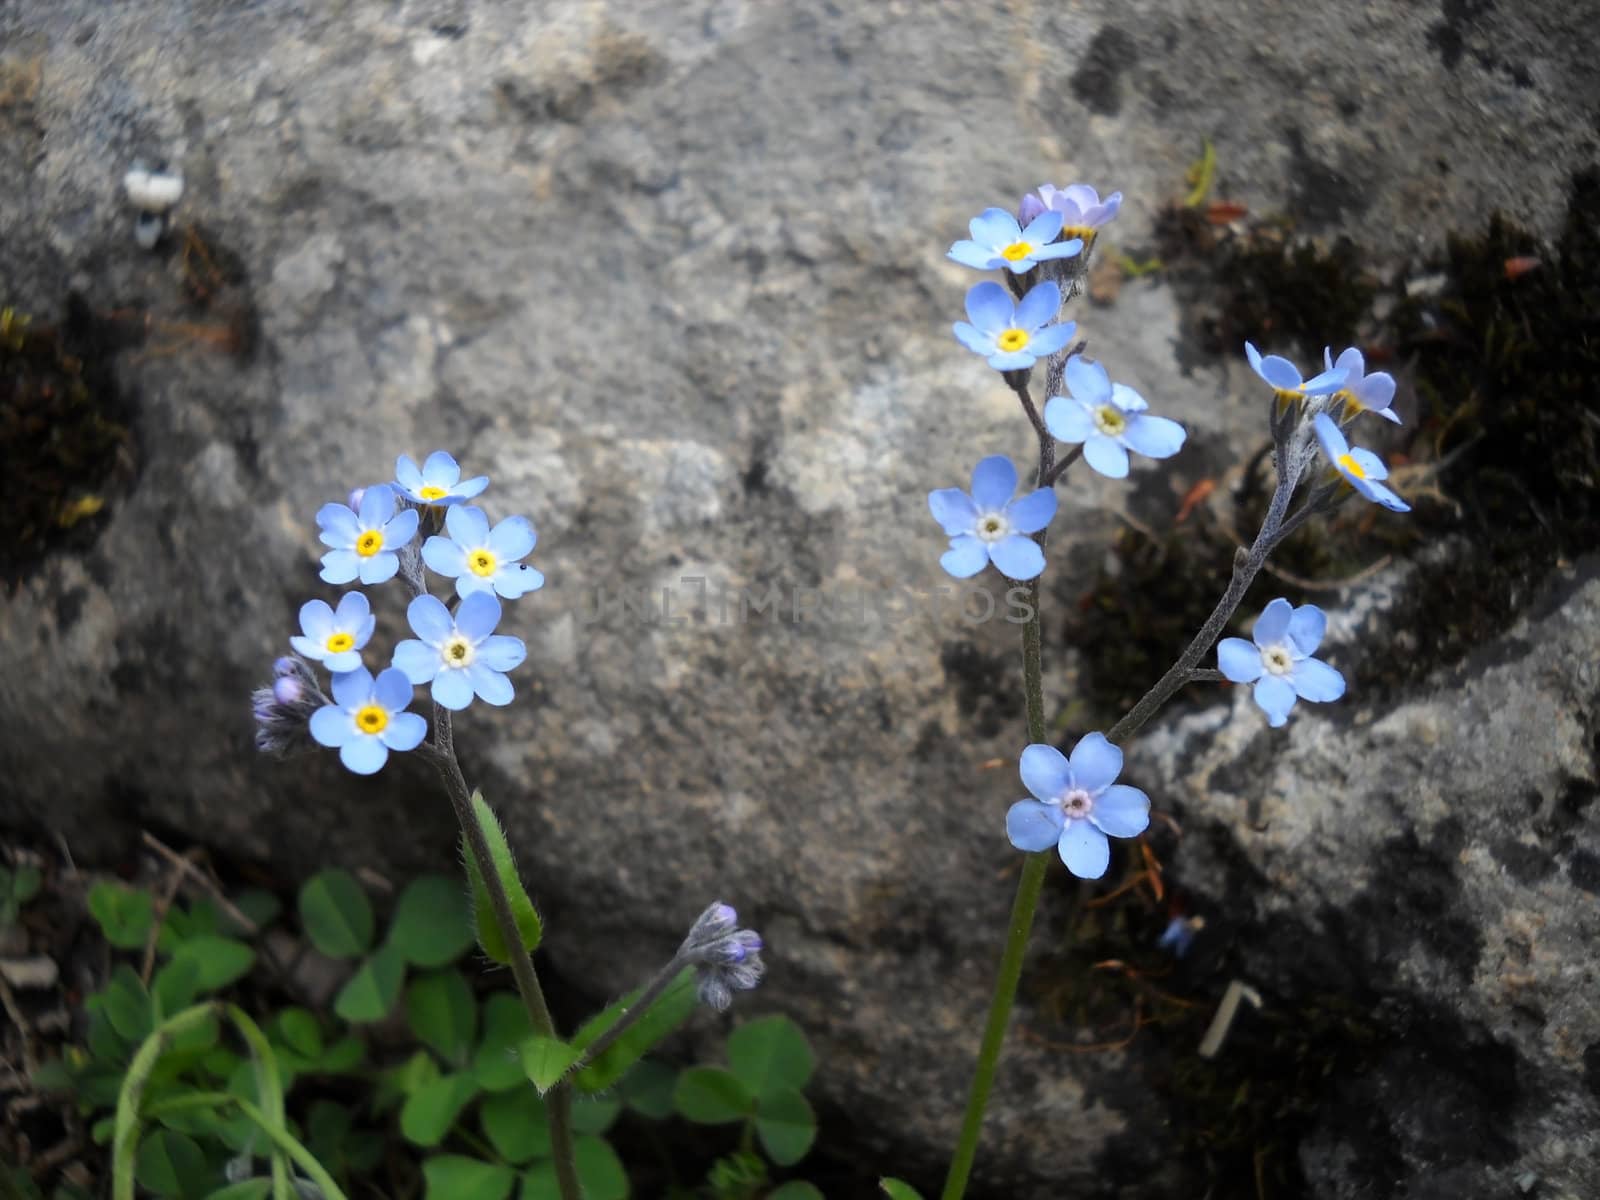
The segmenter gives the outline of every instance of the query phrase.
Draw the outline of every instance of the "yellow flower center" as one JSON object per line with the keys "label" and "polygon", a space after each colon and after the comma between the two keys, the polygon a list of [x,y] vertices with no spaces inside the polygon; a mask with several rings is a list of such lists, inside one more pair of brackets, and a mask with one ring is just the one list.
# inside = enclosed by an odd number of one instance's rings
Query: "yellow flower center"
{"label": "yellow flower center", "polygon": [[355,550],[361,557],[370,557],[376,554],[383,548],[384,540],[380,530],[369,530],[361,534],[356,543]]}
{"label": "yellow flower center", "polygon": [[358,727],[363,733],[374,735],[381,733],[389,723],[389,713],[382,706],[375,704],[368,704],[359,709],[355,715],[355,720]]}
{"label": "yellow flower center", "polygon": [[476,575],[480,577],[488,577],[493,575],[497,568],[497,559],[488,549],[479,549],[470,553],[467,558],[468,567]]}
{"label": "yellow flower center", "polygon": [[1019,351],[1026,347],[1030,340],[1030,336],[1026,331],[1016,328],[1009,328],[1000,333],[996,339],[996,343],[1001,350],[1010,353]]}
{"label": "yellow flower center", "polygon": [[1030,256],[1034,251],[1035,247],[1030,242],[1018,241],[1005,246],[1001,251],[1001,257],[1010,262],[1017,262]]}
{"label": "yellow flower center", "polygon": [[1124,414],[1112,405],[1108,404],[1102,404],[1095,409],[1093,417],[1096,427],[1102,434],[1114,437],[1119,436],[1125,431],[1127,423]]}
{"label": "yellow flower center", "polygon": [[1075,238],[1083,240],[1086,247],[1093,241],[1096,235],[1096,230],[1090,227],[1082,226],[1065,226],[1060,233],[1060,240],[1069,241]]}
{"label": "yellow flower center", "polygon": [[1347,422],[1366,408],[1355,395],[1347,389],[1342,389],[1331,398],[1333,402],[1343,401],[1342,422]]}
{"label": "yellow flower center", "polygon": [[1276,399],[1277,409],[1280,414],[1287,410],[1290,406],[1302,400],[1302,395],[1299,391],[1287,389],[1274,389]]}
{"label": "yellow flower center", "polygon": [[429,501],[434,501],[442,498],[449,494],[447,489],[432,485],[427,485],[418,489],[418,495],[423,499]]}
{"label": "yellow flower center", "polygon": [[441,655],[444,665],[451,668],[465,668],[472,663],[474,656],[473,645],[464,637],[457,634],[446,640],[441,649]]}
{"label": "yellow flower center", "polygon": [[349,632],[337,632],[328,637],[325,647],[330,653],[340,653],[350,650],[354,644],[354,637]]}
{"label": "yellow flower center", "polygon": [[1366,473],[1350,453],[1340,455],[1337,461],[1338,465],[1350,474],[1359,479],[1366,479]]}

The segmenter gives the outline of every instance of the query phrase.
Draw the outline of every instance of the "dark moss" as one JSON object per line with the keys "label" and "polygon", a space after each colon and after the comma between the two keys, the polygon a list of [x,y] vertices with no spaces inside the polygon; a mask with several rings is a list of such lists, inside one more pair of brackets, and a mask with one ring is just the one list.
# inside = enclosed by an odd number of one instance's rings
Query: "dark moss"
{"label": "dark moss", "polygon": [[80,300],[72,298],[59,325],[32,319],[0,304],[0,460],[8,465],[9,518],[0,526],[0,579],[11,585],[46,552],[59,547],[88,548],[104,526],[106,495],[121,462],[132,462],[127,405],[116,388],[109,365],[115,339]]}

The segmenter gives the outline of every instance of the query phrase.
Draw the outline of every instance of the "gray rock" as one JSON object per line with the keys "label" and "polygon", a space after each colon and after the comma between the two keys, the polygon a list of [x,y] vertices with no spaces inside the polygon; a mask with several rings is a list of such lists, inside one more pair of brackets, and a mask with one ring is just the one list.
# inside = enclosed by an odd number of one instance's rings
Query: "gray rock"
{"label": "gray rock", "polygon": [[[863,1162],[933,1178],[958,1122],[1016,864],[999,828],[1020,743],[1015,626],[933,611],[940,542],[925,513],[926,490],[962,481],[980,453],[1026,453],[1027,432],[1000,382],[947,336],[971,275],[939,257],[974,212],[1044,180],[1084,179],[1129,197],[1113,237],[1137,244],[1208,136],[1217,143],[1221,193],[1398,254],[1505,207],[1552,228],[1571,162],[1593,145],[1590,39],[1576,7],[1544,0],[1504,11],[1235,3],[1053,6],[979,20],[970,5],[797,3],[234,6],[30,0],[0,10],[0,274],[18,307],[49,314],[74,290],[97,312],[144,307],[159,323],[116,372],[137,405],[137,475],[117,483],[97,541],[31,567],[0,608],[0,765],[7,823],[59,827],[82,856],[115,854],[145,825],[299,873],[336,862],[401,873],[453,860],[450,810],[417,763],[357,781],[325,756],[279,765],[252,755],[248,699],[317,583],[314,509],[440,445],[494,479],[490,511],[532,516],[549,585],[510,610],[531,651],[515,706],[457,722],[467,769],[501,810],[549,919],[552,968],[598,997],[634,983],[715,896],[737,904],[772,943],[762,1001],[798,1015],[822,1050],[817,1094]],[[1581,781],[1592,780],[1593,585],[1584,584],[1485,659],[1364,713],[1360,698],[1269,736],[1249,709],[1201,708],[1140,743],[1141,779],[1185,812],[1182,875],[1208,908],[1232,901],[1200,880],[1243,878],[1238,926],[1284,930],[1230,961],[1276,1001],[1341,976],[1451,1022],[1342,1085],[1342,1103],[1390,1122],[1394,1173],[1420,1195],[1445,1156],[1457,1196],[1491,1195],[1519,1170],[1576,1189],[1593,1108],[1594,1008],[1587,964],[1595,870]],[[979,1167],[992,1194],[1195,1194],[1164,1132],[1160,1031],[1122,1051],[1067,1053],[1042,982],[1023,998]],[[1260,438],[1260,397],[1238,372],[1178,371],[1176,304],[1164,288],[1130,284],[1114,309],[1077,314],[1114,371],[1192,429],[1197,455],[1236,458]],[[117,181],[138,156],[180,165],[188,187],[174,223],[197,222],[238,271],[204,304],[185,299],[179,249],[146,257],[132,243]],[[1063,496],[1051,604],[1073,603],[1076,575],[1099,565],[1129,485],[1080,477]],[[1376,1195],[1358,1130],[1313,1118],[1298,1153],[1315,1195]],[[231,357],[184,328],[254,317],[255,354]],[[1274,974],[1272,949],[1303,933],[1335,944],[1328,962]],[[1029,978],[1048,981],[1067,894],[1052,891]],[[614,599],[674,587],[682,623],[648,622]],[[1134,488],[1175,498],[1201,471],[1138,467]],[[1417,1111],[1406,1082],[1433,1070],[1456,1107]],[[1051,706],[1071,700],[1075,655],[1053,646]],[[377,595],[386,638],[402,627],[398,596]],[[775,585],[780,606],[756,612],[737,598]],[[869,619],[838,615],[841,597],[872,598]]]}

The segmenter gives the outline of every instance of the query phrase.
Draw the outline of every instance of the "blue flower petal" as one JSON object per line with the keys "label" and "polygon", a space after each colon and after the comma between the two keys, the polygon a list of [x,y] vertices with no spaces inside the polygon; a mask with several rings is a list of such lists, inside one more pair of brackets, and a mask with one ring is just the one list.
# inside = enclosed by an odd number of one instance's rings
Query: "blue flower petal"
{"label": "blue flower petal", "polygon": [[1128,417],[1122,440],[1128,448],[1153,459],[1163,459],[1176,454],[1185,442],[1186,432],[1180,424],[1169,419],[1142,413],[1135,413]]}
{"label": "blue flower petal", "polygon": [[1292,686],[1299,697],[1310,702],[1332,702],[1344,696],[1346,684],[1342,674],[1321,660],[1308,658],[1296,664],[1291,680]]}
{"label": "blue flower petal", "polygon": [[489,637],[477,648],[476,661],[495,671],[504,672],[515,668],[526,660],[526,645],[520,638],[507,635],[494,635]]}
{"label": "blue flower petal", "polygon": [[438,647],[454,632],[455,624],[446,605],[436,597],[428,594],[422,594],[413,599],[408,606],[407,616],[410,626],[422,641],[433,647]]}
{"label": "blue flower petal", "polygon": [[1080,878],[1097,879],[1103,876],[1109,863],[1109,843],[1105,835],[1086,820],[1071,820],[1065,825],[1058,843],[1058,851],[1068,870]]}
{"label": "blue flower petal", "polygon": [[466,670],[453,668],[440,671],[433,680],[431,691],[432,699],[443,707],[453,711],[461,711],[469,706],[473,697],[473,687]]}
{"label": "blue flower petal", "polygon": [[1252,643],[1236,637],[1222,639],[1217,648],[1219,669],[1226,678],[1235,683],[1251,683],[1260,678],[1264,670],[1259,648]]}
{"label": "blue flower petal", "polygon": [[324,664],[330,672],[339,673],[346,673],[354,670],[362,665],[361,655],[355,648],[346,651],[331,653],[324,652],[323,659]]}
{"label": "blue flower petal", "polygon": [[1348,454],[1361,469],[1364,476],[1368,481],[1381,481],[1388,477],[1387,467],[1382,460],[1372,451],[1357,447],[1352,447]]}
{"label": "blue flower petal", "polygon": [[988,545],[974,535],[962,535],[952,538],[950,548],[940,557],[940,565],[955,578],[968,578],[978,574],[989,564]]}
{"label": "blue flower petal", "polygon": [[[335,631],[335,612],[324,600],[314,599],[303,604],[299,612],[300,627],[305,636],[320,645]],[[356,595],[361,593],[350,593]]]}
{"label": "blue flower petal", "polygon": [[495,706],[503,706],[510,703],[514,696],[513,686],[506,675],[492,669],[480,661],[472,664],[465,672],[470,678],[472,689],[481,700]]}
{"label": "blue flower petal", "polygon": [[375,485],[367,488],[362,496],[358,519],[363,529],[379,528],[388,522],[395,513],[396,503],[393,490],[385,485]]}
{"label": "blue flower petal", "polygon": [[1110,836],[1129,838],[1137,836],[1148,827],[1150,803],[1147,794],[1141,790],[1127,785],[1116,784],[1109,787],[1100,795],[1096,797],[1088,819],[1104,833]]}
{"label": "blue flower petal", "polygon": [[314,740],[325,747],[338,748],[357,735],[352,718],[345,709],[335,705],[326,705],[314,712],[309,723],[309,730]]}
{"label": "blue flower petal", "polygon": [[324,640],[314,641],[309,638],[299,635],[290,636],[289,643],[294,651],[304,657],[315,660],[322,660],[327,654]]}
{"label": "blue flower petal", "polygon": [[356,579],[359,573],[361,560],[352,550],[338,549],[328,551],[322,558],[322,569],[319,577],[329,584],[346,584]]}
{"label": "blue flower petal", "polygon": [[427,731],[427,721],[419,714],[408,712],[395,713],[380,738],[389,749],[397,751],[408,751],[414,749],[423,741]]}
{"label": "blue flower petal", "polygon": [[1044,412],[1044,421],[1049,432],[1060,441],[1071,443],[1080,443],[1095,435],[1096,429],[1091,413],[1079,399],[1055,395],[1047,400]]}
{"label": "blue flower petal", "polygon": [[1129,470],[1129,461],[1127,453],[1120,443],[1109,437],[1097,433],[1084,441],[1084,458],[1091,468],[1109,478],[1125,478]]}
{"label": "blue flower petal", "polygon": [[334,613],[338,628],[354,633],[371,614],[370,604],[364,593],[357,591],[346,592],[341,598]]}
{"label": "blue flower petal", "polygon": [[1006,821],[1007,836],[1013,846],[1020,850],[1032,852],[1043,851],[1057,844],[1061,835],[1064,819],[1060,809],[1053,805],[1043,804],[1036,800],[1020,800],[1013,804],[1007,812]]}
{"label": "blue flower petal", "polygon": [[1036,216],[1026,227],[1020,230],[1019,238],[1012,239],[1027,242],[1040,247],[1053,243],[1060,234],[1063,222],[1062,214],[1058,212],[1046,211]]}
{"label": "blue flower petal", "polygon": [[352,672],[333,675],[331,687],[333,698],[337,705],[346,710],[353,710],[367,704],[372,697],[374,682],[370,673],[363,668]]}
{"label": "blue flower petal", "polygon": [[1336,368],[1330,371],[1325,371],[1304,382],[1300,388],[1305,394],[1315,396],[1326,395],[1336,391],[1345,383],[1347,376],[1345,371]]}
{"label": "blue flower petal", "polygon": [[1074,238],[1063,242],[1056,242],[1037,248],[1032,257],[1036,260],[1051,260],[1071,258],[1081,253],[1084,243],[1080,238]]}
{"label": "blue flower petal", "polygon": [[1072,752],[1070,759],[1073,781],[1078,787],[1095,794],[1112,784],[1120,774],[1123,764],[1123,754],[1120,748],[1113,744],[1101,732],[1091,732],[1079,740]]}
{"label": "blue flower petal", "polygon": [[1252,637],[1256,645],[1264,649],[1272,645],[1283,642],[1287,636],[1293,608],[1287,599],[1279,597],[1269,603],[1258,618],[1252,629]]}
{"label": "blue flower petal", "polygon": [[1026,348],[1028,352],[1038,357],[1045,357],[1066,348],[1076,331],[1076,323],[1069,321],[1058,325],[1053,325],[1042,329],[1035,333]]}
{"label": "blue flower petal", "polygon": [[398,484],[407,491],[415,493],[424,485],[421,470],[409,455],[400,455],[396,461],[395,477]]}
{"label": "blue flower petal", "polygon": [[994,351],[994,337],[983,332],[967,322],[955,322],[952,326],[952,330],[957,340],[974,353],[987,356]]}
{"label": "blue flower petal", "polygon": [[1326,631],[1326,617],[1322,609],[1314,605],[1308,604],[1296,608],[1291,616],[1287,629],[1288,637],[1300,654],[1308,656],[1315,653]]}
{"label": "blue flower petal", "polygon": [[490,479],[486,476],[478,476],[462,481],[454,486],[453,494],[463,500],[475,498],[487,488]]}
{"label": "blue flower petal", "polygon": [[1018,326],[1029,331],[1037,330],[1054,320],[1059,313],[1061,305],[1060,287],[1053,281],[1046,280],[1033,286],[1016,305],[1015,318]]}
{"label": "blue flower petal", "polygon": [[1318,412],[1313,419],[1313,427],[1324,454],[1331,464],[1337,465],[1338,458],[1346,454],[1349,449],[1348,443],[1331,418],[1324,412]]}
{"label": "blue flower petal", "polygon": [[1295,391],[1301,387],[1302,377],[1298,368],[1288,359],[1275,355],[1259,357],[1259,362],[1252,362],[1260,376],[1276,389]]}
{"label": "blue flower petal", "polygon": [[344,504],[330,503],[321,507],[316,514],[317,524],[324,534],[324,544],[340,547],[351,547],[360,536],[361,528],[355,513]]}
{"label": "blue flower petal", "polygon": [[1018,534],[1014,534],[990,545],[989,550],[990,559],[1000,571],[1010,579],[1022,581],[1038,578],[1045,566],[1045,558],[1041,549],[1031,538]]}
{"label": "blue flower petal", "polygon": [[[455,578],[467,572],[466,553],[457,542],[445,537],[434,535],[425,540],[422,549],[422,558],[426,566],[438,575],[449,578]],[[455,506],[449,512],[460,511]]]}
{"label": "blue flower petal", "polygon": [[1394,492],[1383,484],[1368,480],[1354,483],[1358,490],[1370,500],[1392,511],[1399,513],[1409,512],[1412,507]]}
{"label": "blue flower petal", "polygon": [[992,333],[1010,326],[1014,313],[1014,306],[1009,293],[1003,286],[992,281],[986,281],[975,285],[968,292],[965,299],[966,312],[973,326],[978,330]]}
{"label": "blue flower petal", "polygon": [[1254,700],[1267,716],[1272,727],[1282,727],[1297,699],[1294,687],[1284,677],[1268,674],[1262,676],[1254,687]]}
{"label": "blue flower petal", "polygon": [[533,550],[537,542],[537,535],[532,524],[523,516],[514,516],[502,519],[488,536],[488,548],[503,562],[513,562],[522,558]]}
{"label": "blue flower petal", "polygon": [[964,240],[953,243],[946,256],[959,264],[982,270],[992,269],[998,256],[992,249],[970,240]]}
{"label": "blue flower petal", "polygon": [[388,757],[388,749],[378,737],[363,734],[353,737],[340,748],[341,762],[355,774],[370,775],[381,769]]}
{"label": "blue flower petal", "polygon": [[974,242],[998,249],[1021,239],[1022,231],[1016,218],[1006,210],[991,206],[969,222],[969,231]]}
{"label": "blue flower petal", "polygon": [[1055,747],[1047,744],[1035,743],[1025,748],[1020,758],[1019,767],[1022,782],[1036,799],[1043,801],[1054,801],[1071,786],[1073,780],[1068,759]]}
{"label": "blue flower petal", "polygon": [[521,564],[515,564],[497,571],[492,584],[493,590],[502,597],[508,599],[516,599],[543,586],[545,579],[543,573],[533,567]]}
{"label": "blue flower petal", "polygon": [[430,682],[442,667],[441,655],[436,648],[416,639],[405,639],[396,644],[393,653],[393,667],[403,673],[413,685]]}
{"label": "blue flower petal", "polygon": [[425,484],[451,490],[460,478],[460,468],[453,456],[442,450],[436,450],[429,455],[422,466],[422,475]]}
{"label": "blue flower petal", "polygon": [[418,510],[409,508],[396,514],[382,525],[385,548],[389,550],[397,550],[407,545],[416,534],[419,522]]}
{"label": "blue flower petal", "polygon": [[1135,389],[1120,383],[1113,383],[1111,390],[1111,401],[1121,411],[1128,414],[1142,413],[1148,410],[1148,403]]}
{"label": "blue flower petal", "polygon": [[998,352],[990,354],[986,360],[990,367],[999,371],[1019,370],[1032,367],[1037,361],[1037,356],[1029,350],[1025,349],[1020,351],[1010,352]]}
{"label": "blue flower petal", "polygon": [[1003,508],[1012,498],[1015,492],[1018,478],[1015,467],[1006,456],[996,455],[983,458],[975,467],[972,476],[971,495],[981,510],[997,510]]}
{"label": "blue flower petal", "polygon": [[484,509],[468,505],[453,505],[446,511],[445,520],[446,529],[450,537],[468,549],[477,548],[487,545],[490,533],[490,524]]}
{"label": "blue flower petal", "polygon": [[462,600],[455,613],[455,629],[475,645],[481,642],[493,632],[503,612],[498,599],[492,592],[475,592]]}
{"label": "blue flower petal", "polygon": [[414,686],[404,671],[391,667],[381,672],[375,679],[373,690],[373,697],[376,702],[391,712],[403,711],[410,703],[413,697]]}
{"label": "blue flower petal", "polygon": [[930,511],[947,536],[953,537],[972,532],[976,525],[978,510],[972,498],[959,488],[947,488],[930,491],[928,499]]}
{"label": "blue flower petal", "polygon": [[1006,514],[1014,529],[1023,534],[1031,534],[1043,529],[1050,523],[1057,511],[1058,498],[1053,488],[1040,488],[1011,502],[1006,508]]}
{"label": "blue flower petal", "polygon": [[1092,407],[1109,402],[1112,390],[1108,374],[1102,364],[1097,361],[1087,359],[1081,354],[1069,357],[1065,370],[1065,380],[1069,391],[1074,398]]}
{"label": "blue flower petal", "polygon": [[380,584],[394,577],[398,570],[398,558],[394,553],[383,552],[360,560],[359,577],[362,584],[369,586]]}

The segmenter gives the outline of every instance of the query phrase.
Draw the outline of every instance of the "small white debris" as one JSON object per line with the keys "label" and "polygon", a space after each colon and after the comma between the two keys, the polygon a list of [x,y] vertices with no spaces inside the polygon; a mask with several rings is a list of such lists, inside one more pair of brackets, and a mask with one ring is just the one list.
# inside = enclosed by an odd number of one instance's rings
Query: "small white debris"
{"label": "small white debris", "polygon": [[58,967],[54,960],[45,955],[26,958],[0,959],[0,974],[10,986],[19,990],[41,990],[55,986],[59,976]]}
{"label": "small white debris", "polygon": [[184,181],[181,172],[164,170],[149,170],[141,163],[136,162],[124,176],[124,185],[130,204],[146,213],[163,214],[169,211],[179,203],[184,191]]}
{"label": "small white debris", "polygon": [[148,211],[142,211],[138,215],[134,229],[135,240],[142,249],[149,250],[154,249],[165,231],[167,222],[164,216]]}
{"label": "small white debris", "polygon": [[1232,980],[1228,986],[1210,1025],[1204,1035],[1197,1052],[1200,1057],[1207,1059],[1213,1058],[1219,1052],[1236,1015],[1241,1000],[1246,1000],[1255,1008],[1260,1009],[1263,1000],[1257,991],[1238,980]]}

